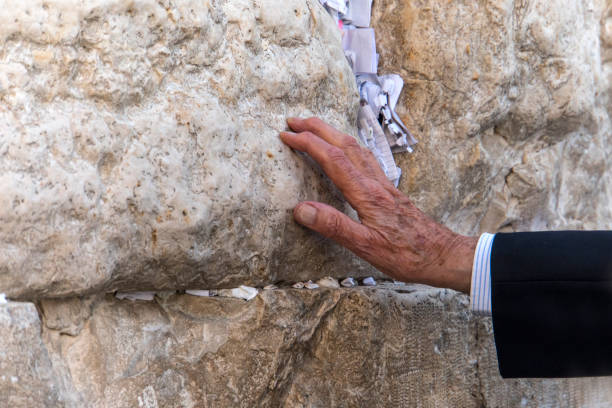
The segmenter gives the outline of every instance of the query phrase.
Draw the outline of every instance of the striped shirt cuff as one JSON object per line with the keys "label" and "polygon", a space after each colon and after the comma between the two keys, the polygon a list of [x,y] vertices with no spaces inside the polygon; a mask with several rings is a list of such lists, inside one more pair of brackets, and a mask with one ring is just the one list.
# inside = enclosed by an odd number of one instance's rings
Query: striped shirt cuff
{"label": "striped shirt cuff", "polygon": [[490,262],[492,245],[495,236],[494,234],[484,233],[480,237],[477,245],[473,264],[470,297],[470,306],[471,310],[479,314],[485,314],[490,315],[492,311],[491,300],[491,279]]}

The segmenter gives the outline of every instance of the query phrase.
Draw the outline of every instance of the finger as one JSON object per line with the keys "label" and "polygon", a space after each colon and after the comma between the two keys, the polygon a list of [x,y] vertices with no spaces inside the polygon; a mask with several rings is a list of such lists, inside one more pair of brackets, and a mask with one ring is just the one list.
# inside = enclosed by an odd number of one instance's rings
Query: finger
{"label": "finger", "polygon": [[336,129],[318,118],[314,117],[306,119],[296,118],[292,117],[287,119],[288,126],[296,132],[309,132],[321,138],[330,144],[343,150],[348,158],[361,172],[385,185],[392,185],[386,177],[377,160],[369,150],[359,145],[356,139]]}
{"label": "finger", "polygon": [[328,205],[316,202],[301,202],[294,209],[294,218],[298,223],[315,231],[322,235],[335,241],[358,255],[362,257],[367,257],[367,251],[370,233],[369,229],[365,226],[353,220],[343,213]]}
{"label": "finger", "polygon": [[345,138],[350,136],[346,135],[320,119],[315,117],[304,119],[293,117],[287,119],[287,123],[292,130],[297,133],[308,131],[320,137],[331,144],[341,148]]}
{"label": "finger", "polygon": [[368,181],[353,165],[341,149],[330,144],[309,132],[303,132],[298,134],[290,132],[281,132],[280,137],[286,144],[295,149],[309,154],[321,167],[327,175],[342,192],[349,203],[355,208],[359,208],[359,202],[366,198],[369,190]]}

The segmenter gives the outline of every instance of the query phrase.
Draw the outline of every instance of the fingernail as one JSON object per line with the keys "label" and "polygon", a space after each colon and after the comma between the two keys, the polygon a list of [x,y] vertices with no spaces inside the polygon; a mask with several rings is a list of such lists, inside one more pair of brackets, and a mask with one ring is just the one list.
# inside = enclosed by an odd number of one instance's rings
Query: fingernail
{"label": "fingernail", "polygon": [[284,132],[280,132],[279,135],[281,139],[281,140],[285,141],[287,136],[291,136],[295,134],[291,132],[282,131]]}
{"label": "fingernail", "polygon": [[301,119],[296,117],[289,117],[288,119],[287,117],[287,122],[290,126],[292,122],[293,123],[296,124],[294,123],[301,121]]}
{"label": "fingernail", "polygon": [[298,222],[305,225],[311,225],[315,223],[317,214],[317,209],[311,205],[305,204],[301,204],[296,210],[295,216]]}

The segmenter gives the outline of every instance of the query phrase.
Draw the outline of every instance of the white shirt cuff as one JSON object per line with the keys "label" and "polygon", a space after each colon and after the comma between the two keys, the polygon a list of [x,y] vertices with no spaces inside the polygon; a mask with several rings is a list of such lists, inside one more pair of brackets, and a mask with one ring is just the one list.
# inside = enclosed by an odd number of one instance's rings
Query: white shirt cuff
{"label": "white shirt cuff", "polygon": [[473,265],[470,298],[470,309],[476,313],[490,315],[492,311],[491,300],[491,278],[490,263],[492,246],[495,234],[483,233],[480,237],[476,248]]}

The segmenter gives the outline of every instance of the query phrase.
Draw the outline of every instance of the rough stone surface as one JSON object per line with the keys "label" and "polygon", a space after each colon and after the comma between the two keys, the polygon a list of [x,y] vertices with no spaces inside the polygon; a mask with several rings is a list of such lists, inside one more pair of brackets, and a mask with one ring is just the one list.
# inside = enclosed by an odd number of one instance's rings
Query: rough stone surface
{"label": "rough stone surface", "polygon": [[[4,1],[0,18],[0,291],[36,302],[0,304],[0,407],[208,407],[213,406],[366,407],[611,407],[612,381],[608,378],[571,380],[504,380],[499,377],[490,321],[469,314],[466,297],[451,291],[399,285],[370,288],[261,291],[252,301],[176,295],[175,288],[203,289],[372,273],[343,250],[294,225],[289,209],[300,199],[322,200],[350,213],[339,195],[306,158],[285,148],[276,137],[288,115],[318,115],[346,131],[354,131],[356,96],[352,74],[342,56],[338,31],[317,0],[171,1],[53,0],[44,2]],[[612,218],[610,164],[612,53],[612,3],[602,0],[538,2],[534,0],[509,1],[376,0],[373,14],[383,72],[399,72],[407,82],[398,111],[420,140],[415,154],[398,156],[405,175],[401,185],[422,209],[464,234],[500,230],[609,227]],[[103,292],[166,289],[150,302],[119,300]]]}
{"label": "rough stone surface", "polygon": [[5,2],[0,13],[0,217],[0,291],[16,297],[64,296],[95,291],[227,287],[288,279],[297,280],[329,275],[370,273],[347,252],[300,228],[292,221],[291,208],[301,199],[321,200],[348,211],[339,194],[306,159],[283,145],[278,137],[287,116],[320,116],[347,131],[352,130],[358,101],[353,76],[342,54],[339,32],[317,0],[290,0],[279,7],[275,1],[140,1],[100,0],[96,1]]}
{"label": "rough stone surface", "polygon": [[612,223],[612,163],[608,159],[612,153],[611,101],[610,97],[612,40],[611,5],[610,0],[566,1],[505,0],[501,1],[391,0],[375,1],[372,25],[376,31],[381,73],[397,72],[407,81],[397,111],[419,139],[415,154],[398,156],[404,175],[401,186],[422,209],[462,233],[572,228],[578,229],[609,228]]}
{"label": "rough stone surface", "polygon": [[53,373],[50,357],[41,337],[41,323],[35,305],[31,303],[22,303],[10,302],[6,304],[0,304],[0,407],[57,407],[60,403],[62,391]]}
{"label": "rough stone surface", "polygon": [[[327,289],[308,290],[282,289],[262,292],[252,301],[167,294],[148,302],[120,301],[108,295],[40,304],[43,330],[33,304],[11,304],[9,309],[29,316],[21,324],[29,333],[25,344],[14,337],[1,344],[22,360],[43,362],[41,370],[39,364],[27,364],[18,372],[20,384],[28,381],[28,386],[11,388],[15,408],[35,406],[24,402],[36,385],[41,384],[46,398],[66,407],[205,407],[209,406],[322,407],[478,407],[483,406],[506,407],[599,407],[612,406],[612,379],[550,380],[504,380],[499,377],[489,319],[478,319],[467,311],[467,298],[452,291],[401,285],[388,285],[383,288]],[[66,309],[77,309],[79,304],[86,312],[67,317]],[[5,330],[13,324],[2,319],[0,329]],[[54,317],[58,312],[65,316],[61,323]],[[4,394],[7,382],[2,382],[0,393]],[[10,365],[0,359],[0,365],[6,369]],[[7,307],[0,306],[3,316]]]}

